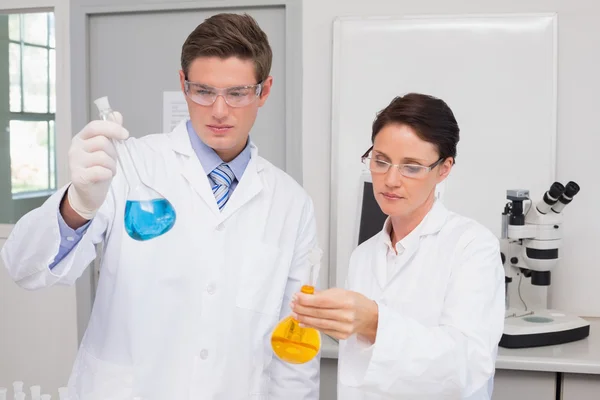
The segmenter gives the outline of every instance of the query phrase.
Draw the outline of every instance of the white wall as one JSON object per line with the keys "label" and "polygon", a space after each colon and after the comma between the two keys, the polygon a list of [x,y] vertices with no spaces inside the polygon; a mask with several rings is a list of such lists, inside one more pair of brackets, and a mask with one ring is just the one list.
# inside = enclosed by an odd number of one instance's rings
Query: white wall
{"label": "white wall", "polygon": [[[597,120],[597,95],[600,91],[600,77],[597,73],[600,62],[600,3],[596,0],[532,0],[525,2],[517,0],[423,0],[419,1],[397,0],[304,0],[303,13],[303,75],[304,185],[314,200],[320,239],[327,261],[329,250],[331,119],[332,21],[336,16],[428,14],[553,12],[558,12],[559,40],[559,81],[557,178],[564,183],[569,180],[576,180],[583,189],[565,212],[563,259],[553,276],[553,284],[550,289],[552,306],[585,316],[600,316],[600,293],[597,289],[600,275],[595,249],[600,233],[600,215],[587,213],[583,210],[594,210],[600,196],[600,187],[596,164],[597,150],[600,146],[600,130]],[[323,268],[320,281],[326,282],[327,270]],[[482,179],[494,179],[486,175],[482,167]]]}
{"label": "white wall", "polygon": [[[57,399],[57,388],[66,384],[77,349],[77,335],[75,291],[73,287],[58,287],[36,292],[28,292],[18,287],[9,277],[3,265],[0,264],[0,387],[11,386],[14,380],[23,380],[26,388],[35,384],[41,385],[44,392],[52,392]],[[57,164],[58,184],[62,186],[67,180],[67,153],[70,140],[70,112],[69,21],[69,0],[1,0],[0,11],[17,11],[22,12],[54,8],[56,27],[56,51],[57,107],[56,120],[57,142]],[[3,238],[10,232],[11,226],[0,224],[0,248],[4,243]]]}
{"label": "white wall", "polygon": [[[58,287],[32,292],[23,290],[14,283],[0,262],[0,387],[11,387],[13,380],[23,380],[27,388],[35,384],[41,385],[45,393],[49,391],[56,397],[58,387],[66,385],[77,349],[76,306],[74,289],[70,287]],[[0,248],[5,242],[0,240]]]}

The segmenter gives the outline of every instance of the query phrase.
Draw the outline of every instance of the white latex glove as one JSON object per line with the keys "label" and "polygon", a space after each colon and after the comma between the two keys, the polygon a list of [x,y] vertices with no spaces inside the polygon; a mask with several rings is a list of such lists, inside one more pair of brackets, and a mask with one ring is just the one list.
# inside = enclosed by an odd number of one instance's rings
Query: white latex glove
{"label": "white latex glove", "polygon": [[128,131],[122,127],[122,117],[120,113],[113,111],[114,121],[95,120],[86,125],[77,135],[73,137],[69,152],[69,164],[72,183],[68,190],[68,200],[72,209],[85,219],[91,220],[105,200],[112,180],[117,171],[117,159],[116,150],[111,139],[124,140],[129,137]]}

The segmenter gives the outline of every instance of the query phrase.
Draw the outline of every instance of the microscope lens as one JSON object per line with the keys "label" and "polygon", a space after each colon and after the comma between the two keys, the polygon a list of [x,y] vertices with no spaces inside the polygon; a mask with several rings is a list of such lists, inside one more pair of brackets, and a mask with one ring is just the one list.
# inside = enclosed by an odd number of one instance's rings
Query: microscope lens
{"label": "microscope lens", "polygon": [[575,195],[579,192],[580,188],[578,184],[572,181],[571,181],[567,183],[565,193],[566,196],[572,199]]}
{"label": "microscope lens", "polygon": [[557,203],[552,206],[552,210],[556,213],[560,213],[564,207],[570,203],[575,195],[579,192],[580,188],[578,184],[572,181],[569,181],[566,186],[565,190],[559,198]]}
{"label": "microscope lens", "polygon": [[550,207],[557,203],[558,200],[563,193],[565,189],[563,185],[559,182],[554,182],[551,186],[549,190],[544,194],[542,199],[543,203],[537,205],[537,209],[543,214],[546,214]]}
{"label": "microscope lens", "polygon": [[549,196],[554,199],[558,199],[563,192],[565,191],[565,187],[559,182],[554,182],[550,188],[549,191]]}

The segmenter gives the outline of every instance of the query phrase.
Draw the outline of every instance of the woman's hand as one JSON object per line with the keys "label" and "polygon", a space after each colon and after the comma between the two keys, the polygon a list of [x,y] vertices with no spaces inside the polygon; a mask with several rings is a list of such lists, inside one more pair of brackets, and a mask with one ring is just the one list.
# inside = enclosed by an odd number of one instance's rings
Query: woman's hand
{"label": "woman's hand", "polygon": [[359,293],[336,288],[332,288],[312,295],[297,293],[292,300],[291,308],[293,312],[292,316],[305,326],[317,329],[328,335],[338,339],[346,339],[354,334],[360,335],[371,343],[375,343],[378,321],[378,307],[376,303]]}

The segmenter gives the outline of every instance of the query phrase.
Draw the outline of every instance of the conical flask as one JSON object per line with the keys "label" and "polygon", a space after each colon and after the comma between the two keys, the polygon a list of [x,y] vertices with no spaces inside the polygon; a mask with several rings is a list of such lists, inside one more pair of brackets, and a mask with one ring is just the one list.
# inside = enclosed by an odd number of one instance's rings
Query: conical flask
{"label": "conical flask", "polygon": [[[117,152],[117,157],[125,178],[129,186],[129,190],[125,207],[124,220],[125,230],[132,239],[142,241],[153,239],[166,233],[174,226],[176,219],[176,213],[174,208],[168,200],[154,189],[143,183],[127,147],[122,140],[112,140]],[[94,101],[100,113],[100,118],[114,121],[113,112],[106,97],[102,97]]]}
{"label": "conical flask", "polygon": [[[321,347],[321,341],[320,332],[313,328],[309,328],[301,327],[298,321],[290,316],[281,320],[274,330],[271,339],[271,343],[274,353],[283,361],[293,364],[302,364],[311,360],[318,354]],[[310,295],[314,294],[314,287],[318,274],[321,254],[320,250],[316,249],[311,252],[309,257],[311,268],[309,283],[301,288],[301,292]]]}

